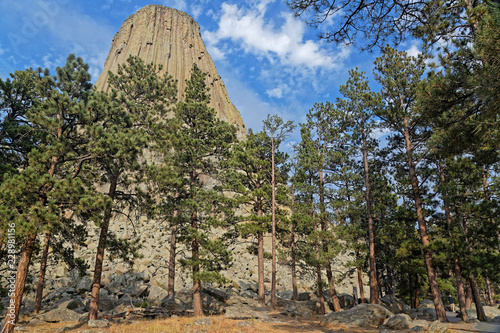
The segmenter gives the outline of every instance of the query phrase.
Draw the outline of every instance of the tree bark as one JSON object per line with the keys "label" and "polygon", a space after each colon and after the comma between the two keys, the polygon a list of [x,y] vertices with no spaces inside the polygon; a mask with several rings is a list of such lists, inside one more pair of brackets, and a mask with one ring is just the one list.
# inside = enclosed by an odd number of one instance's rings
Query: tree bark
{"label": "tree bark", "polygon": [[[321,268],[320,259],[320,255],[319,244],[320,243],[316,242],[316,256],[317,262],[318,260],[316,267],[317,279],[318,291],[317,289],[319,300],[320,298],[320,307],[318,310],[318,314],[320,315],[324,315],[326,311],[323,291],[322,284]],[[317,229],[315,225],[315,227],[315,232]]]}
{"label": "tree bark", "polygon": [[469,283],[466,287],[466,308],[469,309],[471,308],[472,300],[472,292],[470,286],[470,284]]}
{"label": "tree bark", "polygon": [[259,303],[263,306],[265,306],[265,297],[264,264],[264,240],[263,233],[264,232],[260,231],[257,233],[258,243],[258,295]]}
{"label": "tree bark", "polygon": [[292,285],[292,298],[294,301],[298,301],[298,293],[297,282],[296,265],[296,259],[295,261],[296,254],[295,234],[292,230],[291,236],[291,265]]}
{"label": "tree bark", "polygon": [[[357,269],[358,282],[360,293],[361,303],[364,303],[365,299],[363,286],[362,275],[360,265],[358,262]],[[359,253],[359,249],[356,249],[356,258],[359,263],[360,256]]]}
{"label": "tree bark", "polygon": [[[200,317],[204,315],[203,310],[201,294],[201,282],[199,278],[200,267],[197,261],[199,257],[199,245],[197,237],[193,237],[191,242],[192,252],[192,258],[194,262],[193,267],[193,308],[195,317]],[[191,218],[191,226],[193,229],[198,230],[197,219],[196,214],[197,213],[193,212]]]}
{"label": "tree bark", "polygon": [[474,302],[476,306],[477,320],[486,322],[487,320],[482,303],[481,304],[481,299],[478,286],[475,278],[473,274],[471,274],[469,278],[469,282]]}
{"label": "tree bark", "polygon": [[[168,285],[167,289],[168,295],[172,296],[175,295],[175,284],[176,262],[176,241],[177,229],[177,225],[174,221],[174,223],[171,227],[170,243],[169,256],[169,266],[168,281]],[[177,215],[177,211],[174,211],[174,219]]]}
{"label": "tree bark", "polygon": [[49,250],[50,244],[51,233],[49,229],[46,233],[42,254],[41,263],[38,282],[37,285],[35,302],[34,307],[34,314],[38,314],[41,308],[42,298],[43,294],[44,282],[46,271]]}
{"label": "tree bark", "polygon": [[[469,320],[467,311],[466,300],[461,270],[460,262],[455,250],[455,243],[452,231],[452,224],[451,213],[447,197],[443,192],[443,203],[445,214],[448,232],[450,239],[454,255],[453,264],[455,278],[456,282],[458,300],[463,322],[468,322]],[[444,186],[446,182],[444,167],[441,163],[439,163],[441,184]]]}
{"label": "tree bark", "polygon": [[[259,230],[257,233],[258,249],[258,294],[259,304],[265,307],[265,288],[264,265],[264,238],[263,231]],[[260,220],[263,214],[262,209],[262,202],[260,198],[257,201],[257,215],[259,219],[259,223],[261,223]]]}
{"label": "tree bark", "polygon": [[370,174],[369,169],[366,135],[363,131],[362,144],[362,149],[363,161],[365,177],[365,190],[366,212],[368,223],[369,257],[369,262],[370,266],[369,270],[370,296],[370,303],[376,304],[378,303],[379,289],[380,287],[377,279],[376,270],[375,240],[374,231],[374,224],[372,215],[371,210],[371,196],[370,191],[371,189],[369,176]]}
{"label": "tree bark", "polygon": [[410,136],[408,120],[405,118],[404,127],[404,134],[409,173],[411,180],[416,211],[420,235],[423,246],[424,260],[426,265],[430,288],[438,320],[442,322],[448,322],[439,287],[437,277],[437,275],[433,266],[433,259],[429,248],[430,242],[428,235],[426,223],[419,190],[419,185],[414,163],[412,145]]}
{"label": "tree bark", "polygon": [[275,211],[276,207],[275,198],[275,154],[274,139],[275,138],[271,137],[272,151],[272,270],[271,293],[271,307],[274,311],[276,308],[276,230]]}
{"label": "tree bark", "polygon": [[487,289],[486,287],[488,297],[489,305],[491,306],[495,306],[493,299],[493,292],[491,286],[491,284],[489,278],[485,278],[486,282]]}
{"label": "tree bark", "polygon": [[[484,309],[482,305],[479,289],[477,282],[472,272],[469,276],[469,285],[472,298],[476,306],[477,319],[480,321],[487,321],[487,318],[485,314]],[[462,224],[462,228],[465,235],[465,242],[469,252],[473,252],[470,244],[468,238],[468,227],[466,218],[463,216]]]}
{"label": "tree bark", "polygon": [[[295,231],[295,227],[293,219],[292,218],[291,229],[291,264],[292,286],[292,298],[294,301],[298,301],[298,295],[296,265],[296,254]],[[294,212],[294,186],[292,183],[292,194],[291,215],[293,218]]]}
{"label": "tree bark", "polygon": [[[108,233],[109,225],[111,219],[112,213],[112,204],[105,213],[104,219],[101,225],[101,227],[95,262],[94,274],[91,292],[91,298],[89,306],[89,320],[93,320],[97,319],[98,313],[99,294],[101,282],[103,265],[104,260],[104,256]],[[108,196],[113,200],[116,192],[117,182],[117,178],[111,179],[110,187],[108,192]]]}
{"label": "tree bark", "polygon": [[11,295],[9,304],[7,309],[7,313],[1,333],[9,333],[13,332],[18,319],[20,307],[22,303],[22,299],[25,287],[26,280],[34,246],[36,241],[36,231],[27,236],[24,242],[23,249],[18,263],[16,276],[15,279],[15,286],[14,291]]}

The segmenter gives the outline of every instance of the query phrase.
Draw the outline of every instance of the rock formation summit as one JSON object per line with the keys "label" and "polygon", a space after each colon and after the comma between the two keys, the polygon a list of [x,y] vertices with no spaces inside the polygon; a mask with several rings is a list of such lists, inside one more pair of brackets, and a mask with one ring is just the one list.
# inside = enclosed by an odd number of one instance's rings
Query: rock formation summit
{"label": "rock formation summit", "polygon": [[241,116],[239,112],[230,100],[224,84],[216,69],[215,65],[207,51],[201,36],[200,27],[190,15],[172,8],[159,5],[148,5],[127,18],[113,38],[111,49],[104,64],[104,68],[95,86],[98,90],[108,91],[108,71],[116,72],[119,64],[123,64],[130,55],[138,56],[147,63],[163,64],[163,70],[177,80],[178,90],[178,100],[182,98],[185,86],[185,80],[189,79],[192,66],[195,62],[201,70],[207,73],[207,85],[210,89],[211,100],[210,104],[216,111],[220,119],[238,126],[238,134],[240,138],[247,133]]}

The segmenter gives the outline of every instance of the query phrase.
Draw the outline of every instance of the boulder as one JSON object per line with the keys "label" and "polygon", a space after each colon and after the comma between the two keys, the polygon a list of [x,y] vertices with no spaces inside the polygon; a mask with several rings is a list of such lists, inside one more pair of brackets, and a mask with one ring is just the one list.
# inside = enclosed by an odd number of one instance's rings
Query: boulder
{"label": "boulder", "polygon": [[356,306],[354,297],[353,296],[348,294],[343,293],[338,295],[339,302],[342,309],[349,309],[355,306]]}
{"label": "boulder", "polygon": [[384,327],[385,327],[389,329],[400,330],[404,330],[409,328],[412,320],[410,316],[406,314],[396,314],[395,316],[391,317],[384,323]]}
{"label": "boulder", "polygon": [[168,295],[167,291],[160,287],[155,286],[151,286],[148,297],[147,298],[147,302],[151,305],[157,306],[161,304],[164,299],[168,297]]}
{"label": "boulder", "polygon": [[386,319],[394,316],[394,314],[382,306],[375,304],[361,304],[347,310],[338,312],[333,312],[324,316],[323,323],[337,325],[341,324],[349,326],[370,327],[377,327],[383,324]]}
{"label": "boulder", "polygon": [[231,294],[223,290],[211,287],[205,287],[201,290],[206,294],[207,294],[221,302],[225,303],[230,299],[231,295]]}
{"label": "boulder", "polygon": [[91,328],[105,328],[110,326],[110,322],[107,320],[103,319],[99,320],[97,319],[93,319],[88,321],[88,327]]}
{"label": "boulder", "polygon": [[306,301],[311,300],[312,296],[311,298],[311,293],[307,292],[303,292],[298,294],[298,301]]}
{"label": "boulder", "polygon": [[68,300],[61,302],[56,305],[58,309],[59,308],[66,308],[72,310],[74,310],[78,308],[83,308],[84,306],[83,302],[77,299],[72,299],[74,300]]}
{"label": "boulder", "polygon": [[99,294],[98,310],[101,311],[111,311],[114,307],[116,302],[116,298],[115,297],[108,294],[106,290],[101,290]]}
{"label": "boulder", "polygon": [[444,323],[438,321],[434,321],[434,322],[430,324],[427,330],[427,333],[447,333],[449,332],[448,325]]}
{"label": "boulder", "polygon": [[433,308],[435,307],[433,301],[428,299],[422,299],[424,300],[420,301],[418,307],[421,308]]}
{"label": "boulder", "polygon": [[260,305],[256,300],[250,299],[245,298],[237,295],[233,295],[230,299],[232,305],[225,308],[225,317],[229,319],[233,319],[240,320],[250,319],[254,318],[264,320],[270,320],[271,318],[268,314],[268,309]]}
{"label": "boulder", "polygon": [[164,308],[169,311],[179,312],[181,311],[185,311],[191,308],[191,306],[186,302],[178,297],[172,296],[168,296],[167,294],[167,296],[163,298],[160,304],[160,306]]}
{"label": "boulder", "polygon": [[296,317],[309,317],[313,316],[316,312],[316,301],[312,300],[306,301],[300,301],[288,300],[284,302],[283,309],[282,313],[287,316]]}
{"label": "boulder", "polygon": [[122,290],[123,286],[117,281],[113,281],[108,285],[104,288],[110,292],[110,293],[115,294],[119,293]]}
{"label": "boulder", "polygon": [[487,317],[494,318],[498,316],[500,316],[500,309],[496,308],[497,307],[487,306],[483,306],[484,310]]}
{"label": "boulder", "polygon": [[83,293],[91,290],[92,281],[89,277],[85,276],[86,277],[81,278],[78,283],[76,287],[76,291],[79,293]]}
{"label": "boulder", "polygon": [[381,305],[385,307],[390,311],[396,314],[404,312],[404,306],[405,304],[391,295],[385,295],[379,299]]}
{"label": "boulder", "polygon": [[70,322],[79,321],[80,317],[84,316],[83,315],[79,313],[69,309],[65,308],[57,308],[44,313],[37,316],[37,319],[42,320],[46,322]]}

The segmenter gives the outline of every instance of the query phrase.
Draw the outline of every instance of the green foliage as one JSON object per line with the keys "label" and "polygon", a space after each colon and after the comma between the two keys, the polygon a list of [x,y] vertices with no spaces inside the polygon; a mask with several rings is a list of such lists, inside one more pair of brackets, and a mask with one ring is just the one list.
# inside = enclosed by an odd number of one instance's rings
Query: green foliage
{"label": "green foliage", "polygon": [[214,109],[208,106],[209,96],[205,81],[206,75],[194,64],[191,73],[191,78],[187,80],[184,100],[178,103],[175,109],[175,118],[182,126],[177,130],[176,139],[173,143],[174,153],[172,157],[173,166],[179,176],[176,187],[177,207],[179,219],[176,221],[185,223],[178,236],[178,240],[183,243],[192,251],[191,256],[180,261],[183,266],[191,267],[196,271],[193,280],[222,282],[223,279],[219,272],[230,264],[232,258],[224,239],[216,237],[213,232],[213,228],[222,228],[230,226],[233,220],[233,200],[224,194],[220,166],[222,162],[228,158],[231,146],[236,139],[236,128],[217,118]]}

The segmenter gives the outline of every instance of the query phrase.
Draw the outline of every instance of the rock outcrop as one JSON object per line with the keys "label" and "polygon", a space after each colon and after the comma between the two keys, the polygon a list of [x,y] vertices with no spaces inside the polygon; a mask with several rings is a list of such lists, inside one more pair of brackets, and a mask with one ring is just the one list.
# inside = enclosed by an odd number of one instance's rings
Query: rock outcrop
{"label": "rock outcrop", "polygon": [[96,89],[108,91],[108,71],[116,72],[118,64],[123,64],[130,55],[138,56],[147,63],[163,64],[162,74],[166,72],[178,81],[178,98],[181,99],[185,86],[185,80],[189,79],[192,66],[195,62],[201,70],[207,73],[207,85],[210,89],[211,105],[216,111],[220,118],[239,127],[238,132],[240,138],[244,136],[246,132],[242,118],[239,112],[230,100],[224,84],[216,69],[215,65],[206,49],[200,33],[200,27],[191,16],[175,9],[159,5],[149,5],[139,10],[134,14],[128,17],[114,37],[111,48],[105,63],[104,68],[96,83]]}

